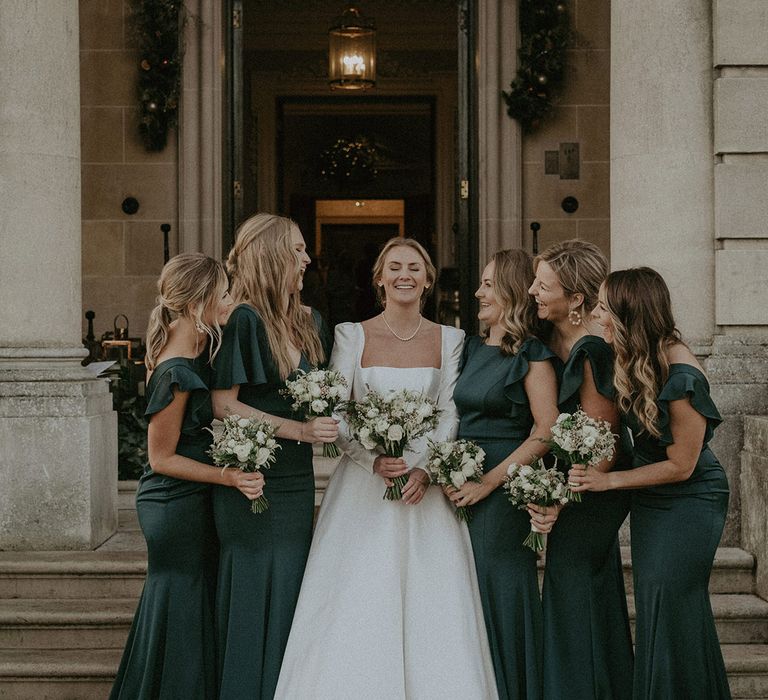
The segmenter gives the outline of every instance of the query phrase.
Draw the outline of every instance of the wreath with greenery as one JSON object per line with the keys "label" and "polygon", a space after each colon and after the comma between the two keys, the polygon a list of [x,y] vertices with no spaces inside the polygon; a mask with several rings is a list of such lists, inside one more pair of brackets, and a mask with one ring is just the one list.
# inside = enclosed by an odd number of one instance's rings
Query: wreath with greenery
{"label": "wreath with greenery", "polygon": [[319,162],[320,176],[325,179],[334,180],[341,184],[348,183],[352,184],[366,182],[376,177],[378,173],[377,168],[378,155],[376,147],[368,137],[358,136],[352,139],[339,138],[330,146],[321,152]]}
{"label": "wreath with greenery", "polygon": [[141,113],[139,124],[140,135],[147,151],[161,151],[166,147],[168,130],[177,126],[181,77],[182,51],[180,31],[184,18],[184,6],[182,0],[133,0],[132,17],[140,55],[138,85],[138,94]]}
{"label": "wreath with greenery", "polygon": [[566,5],[562,0],[520,0],[519,11],[520,34],[519,65],[516,77],[511,84],[511,91],[502,93],[507,105],[508,115],[519,121],[525,133],[535,131],[553,110],[552,98],[560,91],[565,75],[566,53],[571,41],[570,21]]}

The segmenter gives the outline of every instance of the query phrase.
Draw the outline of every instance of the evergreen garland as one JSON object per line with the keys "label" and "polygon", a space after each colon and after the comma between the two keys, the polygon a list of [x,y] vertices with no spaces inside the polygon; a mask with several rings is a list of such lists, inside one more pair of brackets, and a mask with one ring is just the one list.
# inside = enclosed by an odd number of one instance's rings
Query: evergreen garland
{"label": "evergreen garland", "polygon": [[150,151],[161,151],[166,147],[168,130],[177,126],[182,54],[180,31],[184,16],[183,2],[179,0],[133,0],[133,22],[140,56],[138,86],[138,95],[141,112],[139,130],[146,149]]}
{"label": "evergreen garland", "polygon": [[502,93],[507,105],[508,115],[519,121],[524,132],[533,132],[553,110],[552,98],[561,88],[565,75],[566,53],[571,37],[567,7],[562,0],[520,0],[519,11],[520,34],[519,67],[509,92]]}
{"label": "evergreen garland", "polygon": [[377,169],[378,155],[376,147],[368,137],[358,136],[354,138],[339,138],[330,146],[322,151],[319,158],[320,176],[324,179],[335,180],[341,185],[346,183],[353,184],[360,184],[371,180],[376,177],[378,173]]}

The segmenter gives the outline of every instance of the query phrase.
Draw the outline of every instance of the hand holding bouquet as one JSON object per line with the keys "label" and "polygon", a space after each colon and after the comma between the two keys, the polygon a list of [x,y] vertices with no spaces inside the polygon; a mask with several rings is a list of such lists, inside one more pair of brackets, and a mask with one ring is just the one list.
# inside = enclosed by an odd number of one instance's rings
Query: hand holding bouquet
{"label": "hand holding bouquet", "polygon": [[[331,416],[336,409],[345,393],[347,382],[344,376],[336,370],[314,368],[308,372],[299,369],[295,379],[286,381],[286,388],[280,391],[293,399],[293,410],[303,410],[305,416],[312,418],[327,416]],[[335,443],[323,443],[323,456],[335,458],[341,454]]]}
{"label": "hand holding bouquet", "polygon": [[[429,447],[428,466],[430,474],[434,482],[442,486],[451,486],[457,489],[468,481],[479,483],[482,479],[483,473],[482,467],[485,457],[485,451],[475,443],[465,440],[435,442],[429,441]],[[471,506],[458,506],[456,510],[456,516],[462,521],[467,523],[472,519]]]}
{"label": "hand holding bouquet", "polygon": [[[560,414],[551,430],[552,438],[548,443],[555,457],[562,459],[570,465],[577,464],[583,464],[588,467],[594,466],[602,461],[613,457],[615,450],[615,441],[616,437],[611,431],[610,425],[607,421],[591,418],[580,408],[572,414],[566,413]],[[569,488],[569,499],[575,502],[581,502],[582,498],[580,493],[571,493]]]}
{"label": "hand holding bouquet", "polygon": [[[543,506],[564,505],[570,500],[569,491],[566,485],[565,477],[557,468],[545,468],[540,460],[536,460],[529,465],[519,465],[514,463],[509,466],[507,475],[504,481],[503,488],[508,494],[509,501],[520,509],[526,509],[528,504]],[[532,524],[530,533],[522,544],[537,552],[544,549],[544,535]]]}
{"label": "hand holding bouquet", "polygon": [[[277,428],[268,422],[257,420],[254,415],[246,419],[234,414],[223,418],[224,428],[217,438],[216,436],[209,452],[216,465],[224,467],[236,467],[245,472],[256,472],[267,469],[276,461],[276,451],[282,448],[274,438]],[[268,509],[269,503],[263,495],[251,502],[252,513],[262,513]]]}
{"label": "hand holding bouquet", "polygon": [[[358,401],[349,401],[343,406],[342,410],[350,427],[352,437],[359,441],[367,450],[382,448],[387,457],[402,457],[405,449],[409,442],[428,433],[436,427],[440,411],[432,399],[422,394],[407,390],[393,391],[385,396],[371,389],[364,398]],[[402,496],[402,489],[408,481],[408,474],[393,478],[393,485],[386,489],[384,498],[388,500],[399,500]]]}

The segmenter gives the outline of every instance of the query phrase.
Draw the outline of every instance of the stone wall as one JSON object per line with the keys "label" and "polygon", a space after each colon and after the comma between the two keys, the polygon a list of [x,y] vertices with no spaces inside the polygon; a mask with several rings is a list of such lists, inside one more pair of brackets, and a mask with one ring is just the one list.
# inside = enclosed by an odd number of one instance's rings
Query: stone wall
{"label": "stone wall", "polygon": [[767,600],[768,598],[768,417],[745,417],[744,422],[745,435],[744,450],[741,455],[742,470],[741,491],[741,502],[743,507],[742,528],[742,546],[755,556],[757,562],[756,593]]}
{"label": "stone wall", "polygon": [[[147,153],[138,135],[136,87],[138,59],[132,34],[127,0],[80,0],[80,46],[82,177],[82,263],[83,285],[82,308],[96,311],[95,330],[97,337],[113,327],[113,319],[119,312],[128,316],[131,336],[143,335],[156,292],[155,283],[163,262],[161,223],[171,223],[171,256],[177,252],[177,167],[176,136],[171,132],[166,149],[159,153]],[[124,214],[120,205],[129,195],[139,201],[139,211],[131,216]]]}
{"label": "stone wall", "polygon": [[[610,255],[609,139],[610,89],[610,0],[579,0],[568,4],[575,36],[574,47],[568,51],[568,69],[564,91],[553,116],[538,132],[523,137],[523,242],[526,249],[531,250],[530,221],[540,221],[539,250],[554,242],[576,237],[589,240],[600,246],[606,254]],[[578,143],[580,156],[580,179],[560,179],[559,174],[545,174],[545,151],[558,151],[561,143]],[[579,209],[571,215],[563,211],[560,204],[566,196],[574,196],[579,202]]]}

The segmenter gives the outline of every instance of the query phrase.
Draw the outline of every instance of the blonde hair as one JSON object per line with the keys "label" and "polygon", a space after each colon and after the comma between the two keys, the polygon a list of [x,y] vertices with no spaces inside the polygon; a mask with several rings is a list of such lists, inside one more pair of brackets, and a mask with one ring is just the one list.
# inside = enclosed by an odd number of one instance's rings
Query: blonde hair
{"label": "blonde hair", "polygon": [[205,332],[209,338],[209,361],[214,358],[221,344],[221,329],[217,319],[216,308],[227,289],[228,281],[222,263],[201,253],[189,253],[174,256],[164,266],[157,284],[159,295],[148,321],[145,363],[149,370],[155,369],[158,357],[168,341],[170,325],[174,318],[190,318],[198,329]]}
{"label": "blonde hair", "polygon": [[247,303],[257,310],[265,325],[270,350],[282,379],[287,378],[294,368],[290,357],[288,341],[305,354],[311,365],[319,365],[326,359],[318,331],[311,316],[302,308],[299,287],[301,265],[292,243],[292,233],[296,223],[285,217],[260,212],[246,220],[237,230],[235,243],[228,256],[227,268],[232,280],[231,293],[236,303]]}
{"label": "blonde hair", "polygon": [[588,241],[572,239],[552,245],[534,259],[534,271],[541,261],[547,262],[554,270],[567,298],[579,293],[583,296],[582,311],[587,313],[596,307],[600,285],[608,274],[608,261],[598,246]]}
{"label": "blonde hair", "polygon": [[520,249],[508,249],[496,252],[491,260],[495,265],[493,279],[494,294],[502,309],[500,323],[504,332],[501,342],[501,349],[504,354],[511,355],[517,353],[525,339],[536,334],[538,323],[535,301],[528,291],[534,279],[531,255]]}
{"label": "blonde hair", "polygon": [[683,342],[673,318],[668,287],[659,273],[647,266],[612,272],[604,282],[605,303],[613,325],[613,345],[615,353],[614,378],[619,407],[625,413],[633,412],[647,432],[654,437],[659,437],[657,397],[669,374],[669,363],[667,352],[670,346]]}
{"label": "blonde hair", "polygon": [[421,301],[422,307],[428,295],[433,291],[437,273],[429,254],[420,242],[412,238],[394,237],[387,241],[383,246],[372,268],[372,283],[378,303],[384,308],[386,301],[385,293],[378,283],[383,275],[386,257],[391,250],[397,247],[406,247],[416,251],[424,261],[428,287],[422,295]]}

